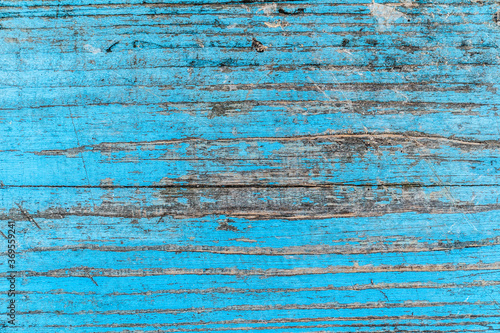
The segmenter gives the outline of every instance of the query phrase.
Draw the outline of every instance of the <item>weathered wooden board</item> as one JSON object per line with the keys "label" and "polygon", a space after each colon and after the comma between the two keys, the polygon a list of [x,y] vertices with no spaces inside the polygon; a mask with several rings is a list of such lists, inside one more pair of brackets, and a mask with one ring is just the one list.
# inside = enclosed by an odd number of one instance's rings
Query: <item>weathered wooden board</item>
{"label": "weathered wooden board", "polygon": [[[500,183],[500,115],[500,5],[494,0],[313,1],[147,0],[1,0],[0,5],[0,129],[1,312],[0,331],[19,332],[500,332]],[[8,306],[15,298],[14,323]],[[14,238],[16,247],[15,256],[7,247]]]}

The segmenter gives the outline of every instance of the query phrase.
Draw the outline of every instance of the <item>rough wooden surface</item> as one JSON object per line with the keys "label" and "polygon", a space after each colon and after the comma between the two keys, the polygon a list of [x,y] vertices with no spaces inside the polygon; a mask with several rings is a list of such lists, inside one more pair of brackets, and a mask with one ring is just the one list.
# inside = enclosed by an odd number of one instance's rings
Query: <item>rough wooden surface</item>
{"label": "rough wooden surface", "polygon": [[3,314],[7,305],[7,222],[16,221],[17,252],[16,263],[16,324],[0,328],[12,332],[469,332],[500,332],[500,209],[499,160],[500,7],[497,1],[483,0],[317,1],[141,0],[1,0],[0,5],[0,211],[2,248],[0,300]]}

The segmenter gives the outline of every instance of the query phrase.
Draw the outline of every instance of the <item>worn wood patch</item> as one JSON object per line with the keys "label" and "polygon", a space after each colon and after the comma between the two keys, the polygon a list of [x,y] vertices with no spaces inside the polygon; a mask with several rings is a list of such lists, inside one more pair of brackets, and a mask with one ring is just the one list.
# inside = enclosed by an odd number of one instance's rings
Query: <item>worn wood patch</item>
{"label": "worn wood patch", "polygon": [[0,332],[30,332],[499,332],[500,258],[499,151],[500,8],[497,1],[429,0],[374,1],[328,0],[308,1],[154,0],[3,0],[0,4],[0,277]]}

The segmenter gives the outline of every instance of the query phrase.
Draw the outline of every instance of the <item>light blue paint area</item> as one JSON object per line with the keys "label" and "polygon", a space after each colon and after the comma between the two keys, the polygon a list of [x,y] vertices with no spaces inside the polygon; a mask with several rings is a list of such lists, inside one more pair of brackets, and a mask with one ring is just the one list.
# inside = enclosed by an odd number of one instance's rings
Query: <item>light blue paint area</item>
{"label": "light blue paint area", "polygon": [[[468,248],[458,250],[397,253],[348,254],[271,256],[265,255],[235,255],[207,253],[185,252],[179,253],[150,250],[146,251],[136,251],[116,252],[85,250],[52,251],[48,253],[28,253],[18,255],[18,269],[23,271],[42,272],[61,269],[68,267],[93,267],[99,271],[111,266],[117,270],[137,270],[142,274],[142,272],[153,272],[157,269],[177,269],[181,268],[189,274],[190,270],[204,270],[229,268],[251,272],[242,274],[247,276],[254,270],[260,270],[264,271],[270,268],[278,270],[292,270],[298,267],[328,270],[329,267],[344,267],[353,269],[357,266],[370,266],[375,268],[396,270],[400,267],[407,265],[414,265],[418,267],[428,264],[430,259],[433,265],[476,265],[478,255],[485,265],[498,263],[500,258],[498,254],[500,245],[474,249]],[[128,258],[135,258],[131,263]],[[263,271],[260,275],[266,275]],[[369,270],[364,274],[372,272]]]}
{"label": "light blue paint area", "polygon": [[265,196],[257,199],[263,202],[270,202],[274,199],[269,196]]}
{"label": "light blue paint area", "polygon": [[184,205],[188,205],[188,201],[189,202],[187,198],[179,198],[175,199],[178,200],[176,201]]}
{"label": "light blue paint area", "polygon": [[[167,251],[169,246],[235,246],[241,248],[264,247],[275,248],[301,246],[346,246],[361,247],[370,244],[374,246],[382,245],[396,248],[405,244],[409,244],[414,247],[430,245],[441,247],[463,241],[463,246],[472,241],[477,240],[485,241],[485,247],[495,246],[495,223],[499,216],[497,211],[463,215],[462,213],[440,215],[438,220],[434,214],[420,214],[410,213],[385,215],[380,217],[338,218],[315,220],[280,220],[256,221],[220,216],[212,216],[181,220],[165,217],[146,218],[78,217],[69,217],[59,220],[38,218],[39,224],[44,228],[35,231],[32,224],[27,221],[17,221],[18,229],[22,231],[20,237],[20,247],[23,251],[28,249],[30,243],[39,247],[56,247],[89,245],[97,246],[96,252],[100,246],[139,247],[143,245],[162,247]],[[219,226],[219,221],[225,221],[239,230],[235,233],[231,232],[222,232],[213,233]],[[130,235],[126,245],[112,235]],[[104,221],[102,227],[96,227],[96,220]],[[55,232],[59,225],[66,225],[66,228],[60,228]],[[88,239],[81,235],[91,235]],[[256,242],[247,242],[242,240],[253,240]],[[131,223],[133,219],[138,223]]]}
{"label": "light blue paint area", "polygon": [[[250,310],[254,307],[265,304],[271,308],[275,307],[279,309],[281,305],[290,305],[300,303],[306,305],[325,304],[323,312],[339,315],[343,312],[348,313],[378,311],[380,315],[389,314],[390,310],[377,308],[376,304],[359,309],[342,309],[342,305],[363,303],[363,297],[372,299],[376,302],[386,302],[390,304],[404,303],[404,297],[416,299],[421,298],[420,309],[418,304],[394,307],[393,311],[400,312],[413,310],[427,314],[434,310],[443,313],[444,309],[438,311],[437,306],[429,306],[424,303],[448,304],[450,308],[457,307],[466,310],[467,306],[456,304],[464,301],[450,289],[448,293],[431,288],[422,288],[427,296],[417,295],[419,290],[391,289],[382,291],[375,289],[338,291],[340,290],[304,291],[280,292],[275,295],[266,288],[245,294],[240,291],[224,293],[220,291],[211,292],[207,289],[204,293],[196,294],[196,289],[181,293],[175,293],[175,289],[152,290],[150,295],[145,294],[146,290],[141,290],[144,294],[126,295],[126,287],[138,283],[127,279],[110,297],[110,302],[97,313],[91,316],[98,320],[106,322],[109,315],[120,309],[137,306],[137,310],[147,313],[156,311],[166,316],[170,312],[169,316],[173,323],[181,321],[182,316],[188,314],[180,312],[181,318],[177,319],[172,318],[173,310],[185,310],[192,315],[200,310],[199,304],[213,304],[209,311],[200,311],[199,316],[207,317],[211,311],[213,316],[224,316],[221,312],[226,311],[228,316],[234,315],[240,305],[240,313],[251,315]],[[90,294],[87,299],[78,294],[73,296],[75,301],[60,315],[69,317],[76,314],[94,302],[100,302],[101,297],[106,294],[93,286],[88,285],[91,279],[83,278],[61,278],[64,284],[71,282],[81,285],[76,288],[95,292],[95,296]],[[479,302],[475,307],[474,314],[479,314],[482,309],[487,315],[491,315],[494,308],[493,303],[486,293],[491,293],[492,297],[498,296],[498,289],[485,287],[485,291],[475,295],[481,288],[470,287],[464,290],[464,295],[474,302]],[[102,285],[104,290],[108,290],[110,284],[117,283],[116,278],[94,277]],[[68,302],[71,295],[56,295],[51,296],[61,302]],[[24,302],[29,303],[43,300],[43,295],[31,294],[30,300]],[[221,288],[222,283],[216,281],[220,279],[227,281],[221,277],[213,277],[211,281],[205,281]],[[348,278],[336,276],[333,278],[322,277],[334,286],[335,280],[342,280]],[[40,311],[49,312],[51,308],[50,304],[42,301]],[[337,296],[354,302],[337,302]],[[254,285],[252,281],[248,281],[250,291]],[[183,302],[176,301],[175,297],[183,297]],[[261,315],[269,317],[269,314],[261,310]],[[153,296],[157,302],[147,302]],[[133,312],[124,314],[133,318]],[[316,281],[321,285],[320,278],[316,277]],[[42,319],[41,312],[36,318]],[[165,282],[161,287],[169,287]],[[163,277],[164,280],[172,280],[167,277]],[[87,319],[78,318],[79,322]],[[231,310],[232,305],[237,309]],[[251,306],[245,308],[243,304]],[[46,279],[36,279],[42,281]],[[298,313],[307,311],[297,311]],[[311,281],[302,281],[306,283]],[[49,314],[45,315],[50,318]]]}
{"label": "light blue paint area", "polygon": [[[77,87],[40,90],[35,88],[24,88],[21,95],[18,88],[5,88],[0,96],[0,101],[5,109],[28,108],[37,103],[45,106],[50,105],[65,107],[77,106],[73,117],[79,117],[84,110],[82,107],[86,104],[130,104],[137,100],[145,104],[178,103],[194,103],[207,99],[221,103],[228,100],[244,101],[250,90],[220,91],[213,91],[179,88],[164,89],[156,87],[144,88],[130,86],[132,87],[97,87],[91,90]],[[273,90],[257,87],[251,90],[253,99],[267,101],[287,101],[291,100],[304,101],[312,100],[328,102],[332,104],[344,102],[354,103],[369,100],[374,102],[389,103],[401,102],[410,103],[423,103],[432,101],[434,103],[447,103],[451,100],[455,103],[469,103],[472,98],[477,104],[494,105],[498,104],[499,98],[491,88],[474,86],[468,88],[466,92],[457,91],[435,83],[434,88],[438,93],[431,91],[401,91],[396,87],[387,86],[373,91],[368,90],[356,91],[340,91],[330,87],[318,88],[314,85],[309,84],[309,89],[305,91],[295,90],[291,87],[287,89]],[[216,121],[221,117],[215,117]],[[458,85],[455,89],[460,89]]]}
{"label": "light blue paint area", "polygon": [[264,157],[267,158],[273,157],[278,151],[284,147],[285,146],[281,143],[277,142],[259,142],[259,150]]}
{"label": "light blue paint area", "polygon": [[[453,271],[451,272],[384,272],[378,273],[371,277],[367,274],[335,274],[313,275],[301,275],[282,277],[242,276],[216,275],[192,275],[185,277],[170,275],[114,278],[110,277],[97,277],[101,282],[102,288],[96,288],[87,277],[70,277],[64,278],[42,277],[26,277],[20,278],[26,292],[33,293],[55,293],[59,290],[62,295],[71,293],[63,290],[69,290],[79,294],[88,291],[92,291],[97,295],[113,294],[116,290],[117,294],[133,294],[148,291],[159,294],[171,291],[182,291],[186,294],[194,293],[198,290],[204,290],[209,294],[222,294],[226,292],[233,294],[244,293],[244,289],[249,289],[250,294],[258,294],[267,290],[301,292],[293,289],[307,289],[303,292],[311,291],[311,281],[318,287],[327,290],[336,290],[341,293],[344,291],[348,293],[353,291],[345,287],[354,286],[359,286],[361,293],[365,287],[370,292],[371,279],[376,284],[388,283],[387,290],[394,289],[394,292],[405,292],[407,283],[417,283],[425,281],[422,285],[423,289],[436,289],[449,283],[457,284],[453,287],[449,287],[448,292],[461,288],[474,288],[474,285],[466,285],[470,280],[468,275],[480,273],[482,271]],[[482,272],[479,282],[483,281],[494,284],[497,277],[498,271]],[[35,279],[40,285],[33,284]],[[375,289],[381,286],[371,286]],[[116,288],[112,285],[117,282]]]}
{"label": "light blue paint area", "polygon": [[[98,186],[104,178],[113,178],[117,184],[137,186],[161,184],[160,180],[164,178],[163,184],[174,181],[178,184],[187,184],[191,181],[200,181],[195,170],[203,169],[207,175],[225,174],[224,183],[257,181],[266,184],[285,184],[290,182],[316,184],[332,183],[357,184],[380,184],[409,183],[442,185],[453,184],[495,185],[498,181],[496,152],[498,148],[486,144],[477,148],[474,143],[463,142],[462,148],[452,147],[446,140],[436,139],[435,143],[442,147],[423,150],[418,138],[407,139],[404,147],[378,145],[377,140],[371,141],[369,135],[362,139],[368,145],[350,149],[348,142],[336,141],[335,137],[319,140],[305,137],[294,142],[269,142],[270,148],[260,142],[245,140],[228,143],[200,141],[178,151],[174,145],[154,144],[150,145],[118,144],[104,148],[96,147],[82,151],[71,150],[50,156],[51,152],[2,152],[0,179],[6,185],[55,185]],[[278,165],[294,171],[286,179]],[[242,151],[244,145],[246,156],[235,158]],[[238,178],[242,174],[252,175],[252,178]]]}
{"label": "light blue paint area", "polygon": [[201,197],[200,198],[200,202],[207,203],[214,203],[218,201],[216,200],[211,198]]}
{"label": "light blue paint area", "polygon": [[[325,315],[325,324],[333,325],[331,318],[353,317],[353,310],[333,310],[329,311],[321,310],[312,311],[308,310],[275,310],[263,315],[261,311],[246,311],[240,315],[232,313],[223,314],[219,312],[209,315],[205,312],[195,316],[202,321],[208,321],[212,318],[220,322],[227,320],[234,321],[237,316],[236,323],[241,319],[242,324],[238,325],[234,324],[235,327],[248,327],[243,317],[247,320],[254,321],[270,320],[284,318],[309,318],[308,315],[318,316]],[[107,320],[103,323],[111,322],[115,323],[122,318],[124,322],[139,322],[145,324],[145,327],[152,329],[158,329],[147,324],[153,322],[164,322],[171,323],[171,325],[164,325],[166,329],[179,322],[184,323],[183,328],[188,323],[192,321],[193,313],[176,315],[158,313],[160,314],[144,314],[140,316],[127,315],[123,318],[112,314],[106,316]],[[340,321],[336,321],[337,325],[332,328],[336,331],[345,332],[356,332],[357,326],[355,321],[346,322]],[[366,317],[370,317],[370,312],[375,316],[382,316],[386,315],[383,310],[375,309],[365,309],[359,311],[361,316]],[[439,329],[441,324],[430,319],[428,319],[415,325],[415,321],[408,325],[412,328],[417,325],[428,324],[432,328]],[[394,316],[398,316],[411,315],[411,309],[394,309]],[[486,317],[494,318],[492,306],[485,306],[480,309],[486,312]],[[84,318],[84,323],[92,328],[86,332],[96,332],[95,324],[88,318]],[[450,306],[449,311],[456,313],[462,313],[466,308],[462,306]],[[378,324],[377,326],[368,328],[368,332],[378,332],[380,328],[386,328],[385,324]],[[222,332],[229,332],[234,331],[234,327],[228,327],[219,323]],[[292,332],[303,332],[305,326],[296,324],[292,324],[293,326],[297,325],[297,329],[292,328]],[[405,326],[404,322],[399,325],[399,320],[389,322],[389,326],[393,325],[397,327]],[[462,325],[457,321],[454,327],[469,329],[469,325]],[[60,316],[50,316],[50,321],[55,323],[60,320]],[[265,331],[268,326],[267,325],[254,329],[257,331]],[[436,311],[437,314],[442,316],[446,312],[442,311]],[[282,322],[281,325],[275,324],[268,324],[279,328],[283,326]],[[106,332],[98,326],[97,326],[97,332]],[[428,311],[424,311],[428,316],[432,316],[432,312]],[[74,317],[67,316],[71,323]],[[472,327],[481,327],[480,322]],[[312,328],[312,332],[318,331],[316,328]],[[349,329],[349,324],[355,325]],[[323,327],[319,332],[324,331]],[[287,328],[287,333],[291,330]],[[114,331],[120,331],[118,328]],[[200,329],[204,329],[203,325]]]}
{"label": "light blue paint area", "polygon": [[238,155],[241,157],[246,156],[249,154],[246,151],[249,145],[246,143],[240,143],[238,146]]}
{"label": "light blue paint area", "polygon": [[[62,70],[54,71],[33,70],[28,73],[22,72],[17,73],[1,72],[1,77],[6,81],[16,79],[16,86],[21,86],[35,88],[41,90],[63,84],[81,86],[82,76],[86,83],[99,87],[113,86],[149,88],[167,83],[174,85],[184,86],[188,89],[194,89],[193,85],[204,88],[219,84],[228,89],[232,85],[239,90],[255,76],[254,70],[258,69],[266,73],[259,81],[259,85],[284,83],[289,84],[297,83],[338,85],[347,83],[372,84],[386,83],[391,85],[409,83],[420,83],[424,80],[439,79],[440,85],[434,82],[432,86],[450,89],[464,86],[461,82],[480,83],[487,83],[497,87],[496,77],[498,70],[498,66],[492,65],[485,68],[474,65],[465,65],[461,64],[433,66],[429,64],[423,64],[412,71],[403,73],[395,72],[388,66],[377,68],[370,70],[364,67],[354,68],[349,72],[339,71],[334,68],[319,65],[315,66],[295,66],[288,68],[272,68],[266,71],[265,66],[235,67],[229,73],[211,68],[158,68],[102,69],[95,70],[91,72]],[[181,111],[176,104],[163,105],[164,110]],[[255,105],[256,110],[266,110],[266,105]],[[463,41],[463,39],[457,39],[457,46]],[[454,78],[449,77],[450,72],[454,73]],[[233,105],[232,101],[228,101],[227,106]],[[12,85],[4,85],[3,88],[12,87]],[[302,109],[298,108],[292,110],[299,111]],[[337,41],[342,44],[343,39]]]}
{"label": "light blue paint area", "polygon": [[[482,117],[472,117],[468,115],[453,114],[449,111],[440,113],[435,113],[423,118],[407,114],[343,114],[342,106],[324,110],[321,114],[311,115],[308,119],[308,124],[294,124],[289,117],[283,118],[282,111],[253,112],[233,117],[217,117],[209,120],[202,116],[183,114],[145,116],[139,123],[133,121],[136,113],[146,113],[151,107],[145,108],[138,106],[133,109],[121,106],[107,107],[87,108],[95,111],[92,116],[73,113],[75,126],[78,132],[80,145],[90,145],[105,142],[130,142],[132,137],[137,142],[180,139],[190,137],[201,138],[210,140],[252,137],[289,137],[293,135],[311,135],[327,133],[345,133],[350,130],[356,133],[363,133],[367,130],[374,133],[414,131],[448,137],[455,133],[460,133],[460,137],[481,140],[498,139],[498,129],[491,122],[488,113]],[[47,134],[44,142],[27,134],[33,126],[26,122],[23,115],[28,110],[10,111],[3,114],[4,121],[10,125],[4,137],[13,138],[5,143],[5,147],[9,149],[33,152],[49,149],[70,149],[78,146],[70,116],[67,111],[55,109],[42,110],[47,113],[36,125],[40,133]],[[56,117],[60,123],[57,127],[63,130],[49,132],[53,125],[50,117]],[[267,123],[273,123],[276,127],[262,125]],[[111,123],[116,129],[109,127]],[[238,129],[235,133],[232,128]],[[17,135],[12,135],[13,130]]]}
{"label": "light blue paint area", "polygon": [[[265,293],[249,295],[231,294],[231,297],[211,293],[203,295],[189,294],[182,295],[185,300],[181,303],[175,301],[176,294],[165,293],[153,294],[159,301],[154,303],[146,301],[152,296],[125,295],[121,296],[113,296],[116,300],[105,305],[102,310],[89,316],[76,316],[72,314],[85,306],[89,306],[93,300],[91,296],[82,300],[82,296],[74,295],[76,301],[63,313],[57,317],[50,314],[42,313],[36,315],[23,317],[29,323],[34,323],[38,320],[43,320],[45,324],[58,322],[62,316],[71,322],[94,325],[116,322],[117,318],[112,312],[120,309],[119,304],[129,307],[139,307],[144,311],[139,315],[130,312],[120,313],[127,318],[123,323],[132,322],[138,323],[163,322],[172,324],[192,321],[193,316],[200,321],[213,320],[229,320],[239,313],[247,320],[274,318],[310,318],[310,315],[325,318],[325,321],[334,322],[336,318],[362,316],[396,316],[408,314],[417,311],[425,316],[447,316],[449,312],[458,313],[464,311],[470,311],[470,307],[461,305],[458,295],[451,293],[434,294],[432,289],[424,289],[428,294],[427,299],[441,304],[450,304],[445,307],[433,306],[426,306],[426,301],[422,300],[421,306],[385,309],[376,307],[356,309],[341,309],[342,305],[350,302],[338,302],[335,296],[340,296],[327,293],[324,298],[314,292],[296,293]],[[346,299],[363,302],[362,296],[382,302],[396,303],[411,295],[404,290],[384,291],[389,301],[377,290],[373,290],[357,292],[345,292]],[[269,307],[290,304],[294,304],[294,298],[308,304],[325,304],[325,309],[299,309],[256,311],[241,306],[239,312],[237,307],[248,299],[251,305],[258,306],[265,302]],[[476,305],[473,313],[485,316],[495,316],[495,308],[492,302],[485,302],[479,297],[489,297],[484,293],[473,295],[475,291],[473,288],[470,292],[472,300],[491,304]],[[96,277],[103,287],[97,288],[88,284],[88,278],[71,279],[75,287],[79,285],[86,285],[89,291],[108,290],[110,286],[116,283],[115,279],[100,278]],[[216,277],[206,282],[210,285],[224,286],[223,281],[228,285],[232,283],[223,277]],[[213,301],[214,307],[207,311],[200,310],[197,304]],[[173,314],[169,309],[189,309],[190,311]],[[328,282],[333,283],[344,278],[336,276],[335,278],[327,278]],[[123,289],[132,284],[130,279],[126,279],[122,285]],[[167,286],[168,277],[161,277],[162,286]],[[69,297],[64,295],[53,295],[62,301]],[[235,306],[234,311],[228,311],[226,306]],[[252,279],[248,278],[247,283],[253,285]],[[69,279],[61,279],[62,285]],[[47,301],[42,303],[44,308],[48,305]],[[114,289],[110,293],[117,293],[121,292]],[[265,283],[270,283],[269,279],[265,279]],[[37,301],[38,295],[32,295]],[[47,284],[47,279],[41,279]],[[487,288],[489,292],[497,293]],[[101,300],[96,296],[96,302]],[[134,299],[140,300],[134,303]],[[440,301],[439,296],[443,297]],[[433,320],[429,318],[424,320]]]}

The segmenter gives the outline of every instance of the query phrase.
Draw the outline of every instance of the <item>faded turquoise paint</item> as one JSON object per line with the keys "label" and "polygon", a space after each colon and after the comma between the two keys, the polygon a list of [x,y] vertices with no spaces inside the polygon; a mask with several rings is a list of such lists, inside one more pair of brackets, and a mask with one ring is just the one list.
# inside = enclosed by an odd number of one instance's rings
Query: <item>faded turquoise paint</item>
{"label": "faded turquoise paint", "polygon": [[3,0],[0,6],[0,218],[2,225],[0,273],[0,325],[7,322],[7,221],[16,221],[16,324],[0,328],[9,332],[262,332],[500,332],[498,301],[500,295],[499,160],[500,9],[496,1],[340,1],[333,0],[268,2],[264,1],[122,0]]}

